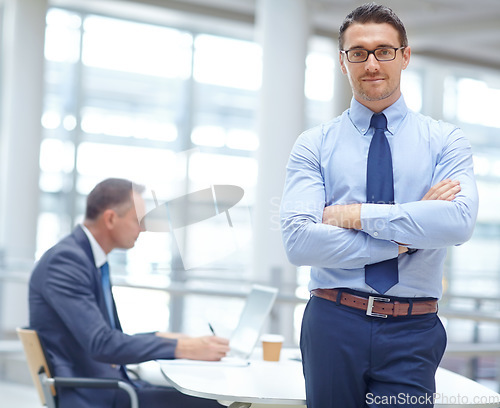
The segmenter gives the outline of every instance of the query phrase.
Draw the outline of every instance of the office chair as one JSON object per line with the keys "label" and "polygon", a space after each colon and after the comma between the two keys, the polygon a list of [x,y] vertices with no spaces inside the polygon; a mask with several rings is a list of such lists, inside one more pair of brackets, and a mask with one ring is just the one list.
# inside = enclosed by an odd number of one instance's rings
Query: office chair
{"label": "office chair", "polygon": [[131,401],[131,408],[139,408],[137,395],[133,387],[126,382],[114,379],[105,379],[74,377],[52,377],[50,372],[45,354],[41,343],[37,333],[35,330],[23,328],[17,328],[16,331],[22,343],[31,375],[38,392],[42,405],[48,408],[57,408],[56,387],[64,387],[101,388],[120,388],[128,393]]}

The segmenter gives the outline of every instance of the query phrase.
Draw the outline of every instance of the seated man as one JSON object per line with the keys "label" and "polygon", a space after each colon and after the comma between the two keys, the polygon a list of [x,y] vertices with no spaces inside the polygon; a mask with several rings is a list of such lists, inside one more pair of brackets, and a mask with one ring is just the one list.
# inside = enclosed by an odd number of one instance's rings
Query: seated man
{"label": "seated man", "polygon": [[[45,253],[35,267],[30,280],[29,293],[30,326],[37,331],[52,364],[53,374],[57,376],[115,378],[129,382],[136,388],[140,406],[148,408],[162,407],[175,408],[220,406],[216,402],[187,396],[180,393],[171,388],[154,386],[145,382],[130,380],[123,365],[143,362],[148,360],[182,358],[204,360],[221,360],[229,349],[228,340],[214,336],[192,338],[170,333],[151,333],[128,335],[122,331],[111,292],[107,255],[114,248],[132,248],[142,229],[139,222],[145,208],[141,193],[144,188],[124,179],[107,179],[98,184],[88,196],[84,223]],[[128,395],[121,390],[72,388],[58,389],[59,408],[111,408],[126,407],[130,405]]]}

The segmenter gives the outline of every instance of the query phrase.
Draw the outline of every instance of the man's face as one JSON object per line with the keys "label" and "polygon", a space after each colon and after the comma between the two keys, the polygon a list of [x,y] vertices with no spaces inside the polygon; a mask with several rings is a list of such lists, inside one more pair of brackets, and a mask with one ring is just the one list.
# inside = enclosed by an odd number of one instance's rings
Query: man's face
{"label": "man's face", "polygon": [[[407,46],[403,51],[397,51],[395,60],[381,62],[376,60],[374,55],[370,54],[366,62],[354,63],[349,62],[344,54],[340,53],[340,61],[342,72],[347,75],[355,98],[359,102],[375,112],[379,112],[396,102],[401,95],[400,86],[401,73],[408,65],[411,52]],[[371,51],[377,48],[384,47],[399,48],[401,44],[397,30],[388,23],[372,23],[362,24],[354,23],[345,30],[343,49],[347,50],[359,48]]]}
{"label": "man's face", "polygon": [[145,210],[145,206],[143,198],[138,194],[134,192],[133,195],[131,204],[125,211],[117,211],[115,219],[114,218],[113,228],[111,232],[113,239],[115,248],[129,249],[133,247],[142,229],[139,220],[143,217]]}

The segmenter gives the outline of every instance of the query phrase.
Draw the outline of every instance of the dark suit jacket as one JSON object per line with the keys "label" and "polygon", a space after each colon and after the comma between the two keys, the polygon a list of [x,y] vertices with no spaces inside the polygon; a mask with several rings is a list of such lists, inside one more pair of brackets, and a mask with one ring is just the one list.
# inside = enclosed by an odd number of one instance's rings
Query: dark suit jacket
{"label": "dark suit jacket", "polygon": [[[166,359],[173,358],[177,341],[158,337],[152,333],[131,335],[124,334],[120,329],[111,329],[100,281],[100,274],[96,267],[88,238],[81,227],[77,227],[73,232],[45,253],[33,270],[29,287],[30,326],[37,331],[48,355],[53,371],[53,375],[127,379],[123,371],[112,366],[136,363],[154,359]],[[116,395],[117,390],[75,389],[58,389],[60,407],[83,408],[108,408],[113,406]],[[115,307],[115,321],[119,324]]]}

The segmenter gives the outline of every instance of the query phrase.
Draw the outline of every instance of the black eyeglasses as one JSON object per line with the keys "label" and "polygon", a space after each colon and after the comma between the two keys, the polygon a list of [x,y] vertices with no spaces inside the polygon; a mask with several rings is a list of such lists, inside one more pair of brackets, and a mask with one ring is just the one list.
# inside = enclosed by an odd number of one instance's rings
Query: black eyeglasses
{"label": "black eyeglasses", "polygon": [[370,54],[373,54],[377,61],[385,62],[395,60],[398,51],[407,47],[392,48],[394,47],[382,47],[371,51],[369,50],[359,48],[359,49],[342,50],[340,51],[346,55],[348,61],[352,63],[361,63],[367,61]]}

